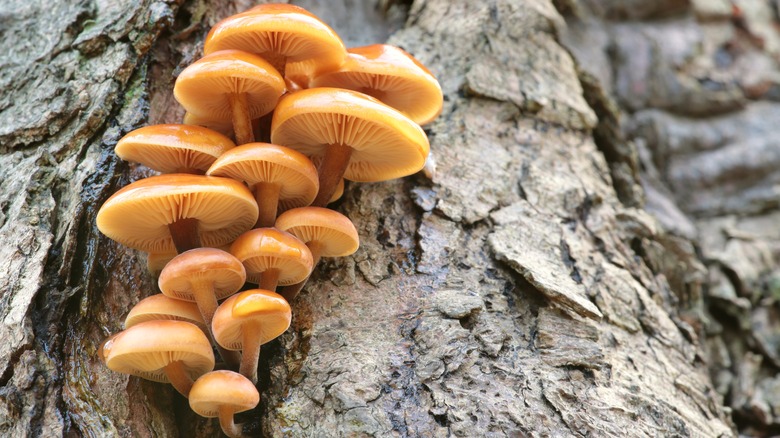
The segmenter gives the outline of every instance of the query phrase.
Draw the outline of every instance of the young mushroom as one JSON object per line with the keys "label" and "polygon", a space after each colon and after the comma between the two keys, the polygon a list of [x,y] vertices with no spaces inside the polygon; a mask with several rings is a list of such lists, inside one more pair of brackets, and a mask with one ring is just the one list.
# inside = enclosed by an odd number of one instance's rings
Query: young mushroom
{"label": "young mushroom", "polygon": [[259,216],[256,227],[272,227],[275,221],[278,209],[286,210],[311,204],[317,193],[319,187],[317,169],[306,156],[290,148],[264,143],[250,143],[230,150],[217,159],[207,172],[207,175],[228,177],[245,182],[254,193],[259,209]]}
{"label": "young mushroom", "polygon": [[216,247],[229,243],[246,230],[251,229],[258,217],[258,207],[251,192],[240,182],[225,178],[183,174],[166,174],[137,181],[123,188],[110,197],[99,210],[96,221],[99,230],[108,237],[128,247],[151,253],[163,253],[182,252],[202,246]]}
{"label": "young mushroom", "polygon": [[234,295],[221,304],[215,315],[212,326],[216,342],[223,347],[230,350],[243,350],[240,373],[250,379],[253,383],[257,383],[257,369],[260,350],[260,346],[274,339],[286,331],[291,321],[291,310],[289,304],[282,296],[268,290],[253,289]]}
{"label": "young mushroom", "polygon": [[[313,265],[316,266],[321,257],[344,257],[352,254],[359,248],[359,239],[357,231],[351,221],[345,216],[333,210],[319,207],[303,207],[290,210],[277,217],[276,228],[289,232],[305,243],[310,250],[313,258]],[[282,294],[288,301],[292,301],[306,283],[307,278],[298,283],[284,288]]]}
{"label": "young mushroom", "polygon": [[201,329],[190,323],[182,321],[161,320],[143,322],[133,326],[111,337],[103,343],[99,355],[109,369],[122,373],[138,376],[148,380],[165,383],[170,383],[183,395],[187,398],[194,379],[214,369],[215,362],[211,344]]}
{"label": "young mushroom", "polygon": [[115,148],[116,155],[125,160],[137,162],[161,173],[181,173],[204,174],[214,161],[225,152],[235,146],[231,140],[223,135],[210,129],[198,126],[188,125],[165,124],[148,126],[137,129],[129,133],[119,140]]}
{"label": "young mushroom", "polygon": [[[229,253],[215,248],[198,248],[181,253],[170,261],[161,272],[158,282],[159,287],[163,294],[172,298],[196,303],[198,308],[207,327],[211,328],[211,323],[218,305],[217,301],[234,294],[242,287],[246,279],[246,272],[243,264]],[[220,350],[222,356],[229,365],[234,365],[238,363],[238,357],[232,353]]]}
{"label": "young mushroom", "polygon": [[429,151],[428,139],[420,126],[396,110],[369,96],[349,90],[329,88],[313,88],[286,95],[280,101],[274,113],[271,135],[272,142],[295,149],[312,158],[315,162],[320,161],[319,172],[320,191],[311,205],[326,206],[342,177],[353,181],[378,182],[410,175],[422,169]]}
{"label": "young mushroom", "polygon": [[267,61],[253,54],[236,50],[225,50],[211,53],[200,59],[183,70],[177,79],[174,88],[174,96],[187,111],[202,118],[233,121],[233,129],[238,145],[254,142],[252,120],[271,112],[285,89],[284,79]]}
{"label": "young mushroom", "polygon": [[242,263],[246,269],[248,282],[258,284],[261,289],[275,291],[277,285],[287,285],[294,284],[306,278],[312,270],[313,262],[312,255],[308,247],[292,234],[273,228],[258,228],[242,234],[231,246],[230,252]]}
{"label": "young mushroom", "polygon": [[442,112],[443,96],[440,85],[431,72],[412,56],[400,48],[384,44],[376,44],[367,46],[348,49],[348,57],[339,69],[322,74],[311,80],[311,87],[333,87],[349,89],[367,94],[398,110],[420,125],[433,121]]}
{"label": "young mushroom", "polygon": [[223,432],[229,437],[238,438],[243,436],[242,427],[234,423],[234,414],[255,408],[260,400],[259,393],[254,384],[242,375],[231,371],[219,370],[202,375],[193,385],[189,397],[189,403],[192,410],[199,415],[208,418],[218,417]]}

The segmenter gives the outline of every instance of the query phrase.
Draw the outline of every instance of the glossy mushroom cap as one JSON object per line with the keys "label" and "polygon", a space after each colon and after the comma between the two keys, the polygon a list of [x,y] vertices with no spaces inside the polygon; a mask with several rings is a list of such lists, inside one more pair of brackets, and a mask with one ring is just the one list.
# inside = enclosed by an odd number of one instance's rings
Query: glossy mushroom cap
{"label": "glossy mushroom cap", "polygon": [[155,294],[140,301],[133,307],[126,317],[124,325],[125,329],[129,328],[142,322],[160,320],[175,320],[188,322],[197,326],[202,330],[206,330],[207,328],[198,308],[194,303],[170,298],[162,294]]}
{"label": "glossy mushroom cap", "polygon": [[421,126],[432,121],[442,112],[443,96],[440,85],[430,71],[405,51],[397,47],[381,44],[367,46],[349,49],[347,59],[339,69],[319,75],[311,81],[311,87],[333,87],[349,89],[367,94],[400,111]]}
{"label": "glossy mushroom cap", "polygon": [[111,338],[103,345],[102,355],[108,368],[121,373],[134,375],[153,381],[168,383],[169,380],[163,369],[174,361],[182,361],[186,373],[193,380],[213,369],[215,361],[211,345],[203,331],[194,325],[183,321],[147,321],[133,326]]}
{"label": "glossy mushroom cap", "polygon": [[246,182],[252,190],[258,183],[277,184],[279,188],[279,209],[282,210],[309,205],[315,198],[319,185],[317,171],[311,161],[304,155],[292,149],[266,143],[250,143],[230,150],[217,159],[206,173],[210,175],[227,177]]}
{"label": "glossy mushroom cap", "polygon": [[247,282],[259,284],[263,273],[272,269],[277,270],[279,274],[278,285],[288,285],[296,283],[306,278],[312,270],[313,262],[311,253],[306,245],[290,233],[272,228],[258,228],[242,234],[232,245],[230,252],[246,266]]}
{"label": "glossy mushroom cap", "polygon": [[258,207],[251,192],[240,182],[225,178],[183,174],[168,174],[148,178],[134,182],[120,190],[108,199],[98,212],[96,222],[100,231],[110,238],[128,247],[151,253],[170,253],[177,252],[168,225],[184,219],[197,219],[201,245],[215,247],[231,242],[239,235],[253,226],[258,216]]}
{"label": "glossy mushroom cap", "polygon": [[279,216],[274,227],[290,233],[309,245],[316,242],[320,256],[329,257],[341,257],[353,254],[359,248],[359,237],[353,223],[345,216],[333,210],[319,207],[303,207],[290,210]]}
{"label": "glossy mushroom cap", "polygon": [[257,118],[273,110],[285,89],[284,79],[268,62],[256,55],[236,50],[226,50],[209,54],[185,68],[176,80],[174,91],[175,99],[191,114],[206,119],[231,120],[233,112],[229,96],[243,94],[247,95],[247,110],[250,118]]}
{"label": "glossy mushroom cap", "polygon": [[214,296],[218,300],[228,297],[238,291],[246,280],[246,272],[243,263],[229,253],[215,248],[197,248],[180,254],[171,260],[161,272],[158,282],[159,287],[163,294],[172,298],[188,301],[196,301],[196,285],[204,283],[208,283],[213,289]]}
{"label": "glossy mushroom cap", "polygon": [[246,12],[229,17],[216,24],[209,33],[204,44],[204,53],[209,54],[219,50],[236,49],[258,54],[271,62],[280,70],[288,62],[309,62],[317,66],[314,70],[321,71],[337,68],[346,56],[346,51],[342,41],[332,29],[318,18],[304,9],[293,5],[283,4],[263,4],[255,7]]}
{"label": "glossy mushroom cap", "polygon": [[220,345],[229,350],[241,350],[243,346],[243,334],[244,326],[249,322],[259,325],[260,329],[255,333],[261,345],[269,342],[285,332],[291,323],[291,310],[287,301],[280,295],[273,292],[259,289],[252,289],[240,293],[229,298],[219,306],[215,314],[212,326],[215,339]]}
{"label": "glossy mushroom cap", "polygon": [[194,383],[189,395],[189,403],[192,410],[199,415],[208,418],[214,418],[219,416],[220,408],[227,408],[233,413],[240,413],[256,407],[260,398],[259,393],[254,384],[242,375],[232,371],[218,370],[203,375]]}
{"label": "glossy mushroom cap", "polygon": [[236,145],[231,140],[220,133],[204,127],[188,125],[165,124],[147,126],[135,130],[124,136],[116,145],[115,151],[119,157],[125,160],[140,163],[154,170],[164,173],[171,173],[178,172],[203,174],[219,156]]}
{"label": "glossy mushroom cap", "polygon": [[271,136],[272,142],[292,148],[310,157],[316,162],[324,155],[327,146],[335,144],[352,147],[351,157],[343,177],[352,181],[370,182],[382,181],[410,175],[422,169],[429,151],[429,141],[420,126],[396,110],[369,96],[349,90],[330,88],[313,88],[286,95],[281,99],[274,113]]}

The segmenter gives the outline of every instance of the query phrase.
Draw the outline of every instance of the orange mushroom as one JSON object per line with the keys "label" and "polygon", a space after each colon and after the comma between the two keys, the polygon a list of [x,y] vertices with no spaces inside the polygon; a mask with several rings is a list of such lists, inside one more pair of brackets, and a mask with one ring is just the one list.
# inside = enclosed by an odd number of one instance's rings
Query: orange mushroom
{"label": "orange mushroom", "polygon": [[257,54],[268,61],[284,76],[287,63],[304,62],[311,64],[316,72],[329,70],[338,67],[346,56],[346,50],[340,38],[330,27],[314,15],[300,7],[287,4],[262,4],[242,13],[226,18],[215,25],[206,38],[204,45],[204,53],[209,54],[220,50],[237,49]]}
{"label": "orange mushroom", "polygon": [[258,207],[251,192],[240,182],[225,178],[183,174],[167,174],[139,180],[121,189],[107,200],[99,210],[96,221],[99,230],[108,237],[128,247],[151,253],[164,253],[181,252],[202,246],[216,247],[231,242],[239,235],[253,226],[258,216]]}
{"label": "orange mushroom", "polygon": [[195,125],[204,127],[220,133],[221,134],[227,137],[234,137],[232,120],[221,120],[205,117],[201,117],[186,111],[181,123],[188,125]]}
{"label": "orange mushroom", "polygon": [[[335,211],[326,208],[316,207],[304,207],[287,211],[277,218],[275,228],[289,232],[305,243],[312,253],[313,265],[316,266],[322,256],[329,257],[341,257],[353,254],[359,248],[359,239],[357,231],[351,221],[345,216]],[[285,288],[282,294],[288,301],[292,301],[305,284],[305,280]]]}
{"label": "orange mushroom", "polygon": [[189,403],[192,410],[199,415],[208,418],[218,417],[222,430],[228,437],[235,438],[243,436],[242,426],[234,423],[234,414],[246,411],[257,406],[260,399],[259,392],[252,382],[240,374],[231,371],[219,370],[202,375],[193,385],[189,397]]}
{"label": "orange mushroom", "polygon": [[125,319],[124,328],[126,329],[143,322],[158,320],[176,320],[189,322],[197,326],[207,333],[208,329],[198,308],[195,303],[170,298],[162,294],[155,294],[141,300],[132,308]]}
{"label": "orange mushroom", "polygon": [[311,271],[313,262],[312,255],[308,247],[292,234],[273,228],[258,228],[242,234],[231,246],[230,252],[241,261],[246,269],[248,282],[258,284],[261,289],[274,291],[278,285],[287,285],[294,284],[306,278]]}
{"label": "orange mushroom", "polygon": [[229,298],[219,306],[212,323],[212,327],[216,342],[223,347],[229,350],[243,350],[240,373],[250,379],[253,383],[257,383],[257,367],[261,345],[271,341],[287,330],[291,321],[291,310],[287,301],[281,295],[266,290],[254,289],[240,293]]}
{"label": "orange mushroom", "polygon": [[187,111],[201,118],[233,121],[233,129],[238,144],[245,144],[255,141],[251,120],[271,112],[285,89],[285,84],[281,75],[265,60],[253,54],[236,50],[225,50],[211,53],[200,59],[183,70],[177,79],[174,88],[174,96]]}
{"label": "orange mushroom", "polygon": [[126,374],[130,374],[157,382],[170,383],[184,396],[188,396],[193,380],[214,369],[215,362],[211,345],[205,334],[195,325],[182,321],[163,321],[141,322],[111,337],[103,343],[99,355],[109,369]]}
{"label": "orange mushroom", "polygon": [[154,170],[164,173],[184,173],[203,174],[219,156],[236,145],[231,140],[223,135],[210,129],[198,126],[186,125],[165,124],[147,126],[134,130],[120,139],[115,148],[116,154],[124,160],[138,162]]}
{"label": "orange mushroom", "polygon": [[313,88],[286,95],[281,99],[274,113],[271,135],[272,142],[295,149],[312,158],[314,162],[320,161],[319,172],[320,191],[311,205],[324,207],[331,198],[335,189],[342,177],[353,181],[376,182],[397,178],[415,173],[421,169],[429,152],[429,141],[420,126],[396,110],[369,96],[349,90],[329,88]]}
{"label": "orange mushroom", "polygon": [[259,209],[259,216],[256,227],[273,227],[279,207],[283,210],[309,205],[314,199],[319,187],[317,169],[306,156],[292,149],[265,143],[250,143],[230,150],[217,159],[207,172],[208,175],[228,177],[245,182],[254,193]]}
{"label": "orange mushroom", "polygon": [[348,57],[339,69],[321,74],[311,81],[311,87],[333,87],[349,89],[367,94],[398,110],[420,125],[433,121],[442,112],[443,96],[440,85],[430,71],[412,56],[400,48],[384,44],[377,44],[348,49]]}

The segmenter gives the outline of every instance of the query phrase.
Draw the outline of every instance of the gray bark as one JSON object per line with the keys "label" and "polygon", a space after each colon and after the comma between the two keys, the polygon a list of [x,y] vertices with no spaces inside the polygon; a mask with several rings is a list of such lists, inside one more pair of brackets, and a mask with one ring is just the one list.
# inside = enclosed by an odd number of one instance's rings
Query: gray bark
{"label": "gray bark", "polygon": [[[713,88],[694,71],[696,56],[715,56],[712,25],[734,30],[741,25],[708,2],[659,0],[647,2],[525,0],[343,2],[298,2],[333,25],[351,46],[388,40],[407,49],[437,74],[446,95],[443,115],[427,128],[437,165],[435,174],[376,184],[350,184],[338,208],[358,226],[362,248],[352,257],[324,261],[293,305],[293,325],[287,333],[262,351],[260,376],[261,406],[242,417],[249,433],[270,436],[626,436],[733,436],[738,432],[729,410],[736,410],[743,431],[770,432],[780,421],[777,383],[770,373],[780,364],[773,282],[779,232],[764,225],[777,215],[775,156],[770,137],[775,104],[757,101],[748,84],[722,80]],[[190,413],[185,401],[169,387],[111,373],[94,356],[101,339],[118,331],[129,307],[156,289],[141,256],[102,237],[95,228],[95,211],[112,192],[150,171],[117,160],[112,148],[122,135],[146,123],[177,122],[183,113],[170,94],[176,72],[199,57],[204,35],[217,20],[253,5],[249,2],[71,0],[58,2],[7,0],[0,6],[0,36],[5,48],[0,59],[0,275],[0,436],[215,436],[219,425]],[[754,54],[765,61],[771,99],[774,39]],[[756,11],[754,27],[772,32]],[[732,75],[747,81],[734,63]],[[632,112],[623,121],[618,105]]]}

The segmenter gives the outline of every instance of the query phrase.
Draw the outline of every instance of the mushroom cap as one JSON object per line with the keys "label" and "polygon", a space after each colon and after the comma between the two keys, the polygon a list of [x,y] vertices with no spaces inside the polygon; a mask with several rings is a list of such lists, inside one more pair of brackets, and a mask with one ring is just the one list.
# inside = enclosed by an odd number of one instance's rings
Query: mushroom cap
{"label": "mushroom cap", "polygon": [[233,137],[233,129],[232,120],[221,120],[212,118],[202,117],[196,115],[188,112],[185,112],[182,123],[186,125],[195,125],[207,128],[217,132],[228,137]]}
{"label": "mushroom cap", "polygon": [[199,415],[208,418],[214,418],[219,416],[219,409],[226,406],[234,413],[244,412],[253,408],[259,403],[260,397],[258,390],[252,382],[241,374],[227,370],[216,370],[203,375],[194,382],[189,394],[189,403],[192,410]]}
{"label": "mushroom cap", "polygon": [[207,329],[205,323],[198,308],[194,303],[170,298],[163,294],[155,294],[141,300],[133,307],[126,317],[124,325],[125,329],[146,321],[163,320],[172,320],[185,321],[194,324],[203,330]]}
{"label": "mushroom cap", "polygon": [[164,173],[180,172],[184,169],[189,169],[205,172],[217,158],[235,145],[230,139],[219,133],[210,129],[199,126],[189,125],[165,124],[142,127],[129,133],[119,140],[115,148],[116,153],[121,159],[140,163],[154,170]]}
{"label": "mushroom cap", "polygon": [[121,373],[134,375],[153,381],[168,383],[169,381],[164,371],[165,367],[175,361],[182,361],[187,374],[194,380],[213,369],[215,361],[211,345],[203,331],[189,322],[163,320],[142,322],[117,334],[103,344],[103,357],[108,368]]}
{"label": "mushroom cap", "polygon": [[384,44],[376,44],[362,47],[348,49],[347,58],[339,69],[319,75],[311,81],[311,87],[333,87],[350,89],[367,94],[400,111],[420,125],[431,122],[440,114],[443,104],[443,95],[439,83],[427,68],[405,51],[397,47]]}
{"label": "mushroom cap", "polygon": [[182,253],[175,257],[163,268],[158,281],[159,287],[163,294],[172,298],[188,301],[195,301],[195,289],[198,285],[207,284],[211,285],[217,300],[223,299],[237,292],[243,285],[246,279],[246,272],[242,262],[229,253],[215,248],[196,248]]}
{"label": "mushroom cap", "polygon": [[339,144],[350,146],[353,150],[343,178],[355,181],[368,182],[382,181],[410,175],[422,169],[429,152],[429,141],[420,126],[396,110],[367,95],[349,90],[330,88],[313,88],[286,95],[281,99],[274,113],[271,134],[272,143],[290,147],[310,157],[316,162],[322,158],[328,144]]}
{"label": "mushroom cap", "polygon": [[304,155],[292,149],[266,143],[249,143],[230,150],[217,159],[207,172],[208,175],[228,177],[247,183],[250,188],[259,183],[271,183],[280,185],[279,201],[280,211],[308,205],[315,199],[319,186],[317,170],[310,160]]}
{"label": "mushroom cap", "polygon": [[333,210],[320,207],[303,207],[290,210],[280,215],[276,220],[275,228],[289,232],[305,243],[317,242],[320,246],[320,255],[326,257],[341,257],[353,254],[359,248],[359,237],[354,225],[347,217]]}
{"label": "mushroom cap", "polygon": [[313,267],[313,260],[309,248],[301,241],[292,234],[273,228],[258,228],[246,232],[240,236],[231,246],[230,252],[243,263],[246,269],[248,282],[258,284],[263,272],[272,269],[277,269],[279,273],[278,285],[289,285],[297,283],[303,280],[310,274]]}
{"label": "mushroom cap", "polygon": [[136,181],[118,191],[105,202],[98,212],[96,222],[100,231],[110,238],[128,247],[151,253],[171,253],[176,251],[168,226],[175,221],[190,218],[199,220],[198,230],[203,246],[217,247],[232,241],[239,235],[254,226],[258,216],[258,206],[252,194],[242,183],[226,178],[184,174],[167,174]]}
{"label": "mushroom cap", "polygon": [[242,13],[226,18],[215,25],[207,35],[204,45],[204,53],[209,54],[224,49],[236,49],[275,58],[286,58],[286,62],[309,62],[317,66],[316,71],[323,71],[338,67],[346,56],[346,50],[343,43],[335,31],[314,15],[300,7],[287,4],[262,4]]}
{"label": "mushroom cap", "polygon": [[272,111],[286,88],[282,77],[268,62],[256,55],[236,50],[224,50],[207,55],[190,65],[182,71],[176,80],[174,91],[175,98],[188,112],[205,119],[232,120],[232,110],[230,95],[245,93],[247,97],[248,111],[250,118],[258,118]]}
{"label": "mushroom cap", "polygon": [[259,289],[252,289],[237,294],[227,299],[218,307],[212,322],[212,328],[216,342],[227,350],[241,350],[243,346],[242,335],[245,323],[252,321],[260,325],[260,343],[264,344],[274,339],[286,331],[291,322],[291,310],[287,301],[280,295],[270,291]]}

